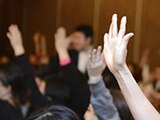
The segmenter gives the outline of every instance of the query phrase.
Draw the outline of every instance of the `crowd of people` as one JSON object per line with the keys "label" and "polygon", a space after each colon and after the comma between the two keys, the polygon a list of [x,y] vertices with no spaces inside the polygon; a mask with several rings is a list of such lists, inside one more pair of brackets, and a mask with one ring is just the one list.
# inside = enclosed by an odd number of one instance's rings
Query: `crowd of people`
{"label": "crowd of people", "polygon": [[160,120],[160,116],[158,112],[160,109],[160,69],[159,65],[153,72],[150,72],[148,63],[149,55],[149,49],[145,50],[141,58],[140,63],[136,65],[131,62],[126,63],[128,40],[135,34],[131,33],[126,34],[126,28],[127,18],[126,16],[122,17],[119,30],[117,24],[118,18],[115,13],[112,18],[108,33],[105,33],[104,38],[104,45],[94,48],[93,43],[93,29],[88,25],[81,25],[75,28],[75,31],[68,36],[64,27],[60,27],[53,38],[55,42],[56,55],[52,58],[48,55],[45,35],[39,32],[35,33],[33,39],[35,46],[35,53],[31,55],[27,54],[23,44],[22,34],[17,25],[10,25],[7,34],[8,38],[14,53],[14,59],[10,60],[6,57],[0,60],[0,108],[0,120],[78,120],[156,120]]}

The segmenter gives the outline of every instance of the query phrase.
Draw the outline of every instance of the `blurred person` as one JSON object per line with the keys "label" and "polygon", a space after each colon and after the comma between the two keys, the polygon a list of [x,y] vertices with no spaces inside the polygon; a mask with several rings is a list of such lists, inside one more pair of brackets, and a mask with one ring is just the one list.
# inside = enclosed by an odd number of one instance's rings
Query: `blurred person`
{"label": "blurred person", "polygon": [[78,114],[80,114],[82,120],[84,115],[84,114],[87,109],[87,108],[89,104],[89,100],[90,96],[89,87],[87,83],[87,75],[86,73],[84,74],[80,71],[79,70],[75,65],[76,61],[74,61],[78,58],[74,58],[72,55],[72,57],[71,56],[68,50],[70,45],[70,37],[67,37],[66,34],[66,30],[62,27],[58,29],[55,35],[55,45],[58,56],[57,62],[58,62],[59,67],[59,71],[62,75],[63,79],[66,81],[68,86],[69,86],[70,90],[69,92],[72,100],[74,103],[75,109],[76,107],[75,112],[76,110]]}
{"label": "blurred person", "polygon": [[30,55],[29,54],[29,59],[32,65],[38,65],[39,64],[38,60],[39,62],[39,59],[41,51],[40,45],[41,33],[39,32],[35,32],[37,33],[34,33],[33,37],[34,49],[34,53]]}
{"label": "blurred person", "polygon": [[63,80],[63,78],[59,75],[54,75],[51,68],[48,66],[41,66],[36,72],[36,76],[35,81],[38,87],[40,92],[50,101],[54,101],[54,103],[59,104],[67,105],[69,97],[69,89],[65,80]]}
{"label": "blurred person", "polygon": [[[26,87],[23,81],[23,76],[21,70],[15,65],[3,65],[2,67],[1,65],[0,76],[0,99],[6,101],[14,108],[11,109],[15,109],[15,116],[18,120],[22,120],[23,118],[22,114],[21,107],[26,104],[29,103],[29,95]],[[23,97],[22,95],[23,93]]]}
{"label": "blurred person", "polygon": [[[65,53],[61,53],[64,54],[67,52],[68,52],[69,56],[70,56],[72,61],[71,61],[77,68],[81,73],[86,75],[86,70],[88,58],[88,56],[91,51],[93,47],[93,31],[91,26],[87,25],[80,25],[76,27],[74,32],[69,35],[68,38],[70,39]],[[52,62],[53,68],[56,70],[54,71],[58,71],[60,66],[58,62],[59,61],[54,58]],[[56,45],[60,43],[56,43],[59,42],[55,40],[55,46],[57,54],[60,54],[61,50],[59,50],[60,48],[58,49]],[[57,31],[61,32],[62,30],[61,31],[57,30]],[[68,41],[64,41],[65,43]]]}
{"label": "blurred person", "polygon": [[29,58],[30,58],[30,61],[32,65],[38,65],[38,66],[42,64],[49,64],[49,57],[47,51],[47,43],[46,36],[40,32],[37,32],[33,35],[34,49],[35,47],[34,54],[31,54]]}
{"label": "blurred person", "polygon": [[[21,33],[17,25],[12,25],[9,27],[9,31],[7,34],[14,52],[16,64],[20,67],[24,75],[25,81],[26,86],[32,91],[30,100],[32,107],[36,110],[43,107],[47,106],[51,104],[54,104],[54,101],[48,101],[46,97],[40,93],[38,87],[35,82],[35,76],[32,69],[28,59],[25,53],[25,50],[23,44]],[[71,107],[69,104],[68,107],[70,107],[72,109],[83,119],[84,112],[85,112],[89,103],[89,97],[88,93],[89,91],[86,87],[85,85],[84,89],[74,77],[74,75],[78,74],[77,71],[73,71],[75,70],[69,72],[67,68],[72,66],[63,66],[62,69],[63,73],[65,73],[67,78],[65,78],[67,84],[69,88],[69,92],[72,102]],[[64,37],[62,33],[62,36],[60,37]],[[62,40],[63,42],[63,39],[59,39]]]}
{"label": "blurred person", "polygon": [[0,64],[8,64],[10,62],[10,58],[5,55],[1,55],[0,58]]}

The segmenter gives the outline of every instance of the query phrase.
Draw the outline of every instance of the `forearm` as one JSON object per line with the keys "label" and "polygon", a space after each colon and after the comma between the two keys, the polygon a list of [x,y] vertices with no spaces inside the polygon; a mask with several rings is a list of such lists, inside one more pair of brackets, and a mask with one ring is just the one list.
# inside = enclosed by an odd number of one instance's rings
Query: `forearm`
{"label": "forearm", "polygon": [[133,115],[135,120],[158,120],[160,119],[160,115],[159,114],[142,92],[139,87],[138,85],[131,74],[127,66],[128,65],[124,65],[121,69],[115,72],[114,74],[118,82],[122,92],[131,111]]}
{"label": "forearm", "polygon": [[109,90],[105,87],[103,80],[99,80],[98,82],[93,84],[89,84],[90,86],[91,94],[92,92],[91,99],[91,103],[97,116],[100,120],[120,120],[120,119],[117,109],[114,104],[113,101],[112,97]]}
{"label": "forearm", "polygon": [[33,72],[32,68],[26,55],[25,54],[25,53],[21,55],[15,57],[15,61],[16,63],[21,69],[24,75],[25,81],[24,81],[27,87],[32,91],[32,95],[31,96],[30,101],[33,107],[36,109],[43,107],[44,107],[49,104],[49,103],[45,97],[41,94],[35,82],[35,76]]}

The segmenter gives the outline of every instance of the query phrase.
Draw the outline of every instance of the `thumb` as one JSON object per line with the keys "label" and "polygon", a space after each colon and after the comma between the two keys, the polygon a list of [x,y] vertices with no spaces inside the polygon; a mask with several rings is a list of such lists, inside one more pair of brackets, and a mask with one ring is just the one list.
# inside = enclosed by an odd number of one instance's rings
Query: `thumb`
{"label": "thumb", "polygon": [[123,44],[124,47],[127,48],[128,43],[130,39],[134,34],[133,33],[130,33],[126,34],[123,38],[123,40],[121,44]]}

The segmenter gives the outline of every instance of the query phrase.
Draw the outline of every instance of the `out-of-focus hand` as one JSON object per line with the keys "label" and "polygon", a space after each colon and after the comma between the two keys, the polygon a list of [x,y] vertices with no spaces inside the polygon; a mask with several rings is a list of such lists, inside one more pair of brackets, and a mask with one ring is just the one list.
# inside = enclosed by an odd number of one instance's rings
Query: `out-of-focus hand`
{"label": "out-of-focus hand", "polygon": [[14,51],[14,54],[17,56],[24,54],[25,50],[23,46],[21,33],[17,25],[11,25],[9,28],[9,32],[7,32],[7,36],[9,39],[11,45]]}
{"label": "out-of-focus hand", "polygon": [[115,72],[125,66],[126,64],[127,47],[129,39],[134,35],[133,33],[129,33],[125,35],[126,29],[126,23],[127,19],[125,15],[121,20],[120,29],[118,33],[117,22],[117,16],[115,13],[112,17],[112,22],[110,26],[109,33],[106,33],[104,36],[104,49],[103,54],[104,52],[105,61],[108,67],[112,73]]}
{"label": "out-of-focus hand", "polygon": [[40,32],[36,32],[33,36],[33,41],[35,44],[39,44],[40,43],[40,39],[41,33]]}
{"label": "out-of-focus hand", "polygon": [[57,52],[59,53],[68,51],[69,46],[70,42],[70,39],[66,37],[66,30],[62,27],[60,27],[57,31],[55,35],[55,47]]}
{"label": "out-of-focus hand", "polygon": [[101,51],[102,51],[102,47],[100,45],[98,48],[93,50],[89,57],[87,68],[88,74],[90,79],[89,80],[90,83],[93,83],[95,79],[96,80],[101,80],[101,77],[104,70],[106,66],[104,59],[104,57]]}

